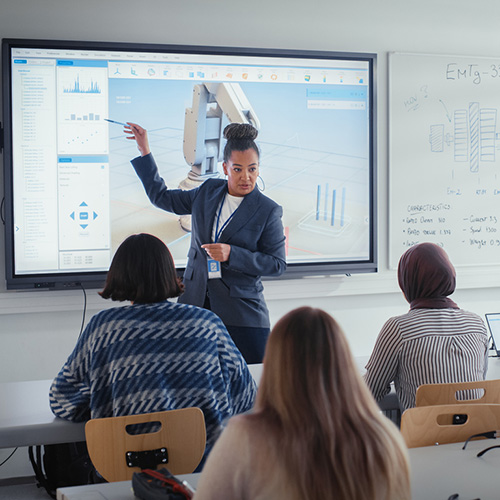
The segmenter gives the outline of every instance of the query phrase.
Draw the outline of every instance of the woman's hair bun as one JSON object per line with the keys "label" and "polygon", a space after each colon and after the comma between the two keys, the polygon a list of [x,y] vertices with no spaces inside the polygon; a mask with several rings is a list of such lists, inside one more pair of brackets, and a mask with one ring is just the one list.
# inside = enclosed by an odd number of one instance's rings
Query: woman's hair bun
{"label": "woman's hair bun", "polygon": [[250,124],[235,123],[231,123],[225,127],[224,132],[224,138],[228,140],[255,140],[258,135],[258,130]]}

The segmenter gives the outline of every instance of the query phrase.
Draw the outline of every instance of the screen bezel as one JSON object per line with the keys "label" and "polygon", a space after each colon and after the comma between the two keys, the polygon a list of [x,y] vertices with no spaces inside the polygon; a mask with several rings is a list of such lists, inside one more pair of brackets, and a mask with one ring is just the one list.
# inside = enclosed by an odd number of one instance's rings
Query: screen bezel
{"label": "screen bezel", "polygon": [[[377,55],[372,53],[359,53],[301,50],[233,47],[177,45],[126,43],[27,39],[2,39],[2,95],[4,138],[3,159],[4,169],[5,217],[5,265],[7,289],[63,289],[84,287],[89,288],[102,288],[107,272],[63,272],[55,274],[16,274],[14,258],[13,170],[12,141],[12,93],[11,50],[15,48],[43,48],[87,50],[113,50],[135,52],[166,52],[184,54],[199,54],[291,58],[352,60],[369,62],[369,166],[369,208],[370,212],[369,229],[369,259],[337,262],[333,261],[317,263],[291,263],[284,274],[278,278],[263,277],[263,279],[296,279],[308,276],[325,276],[342,274],[378,272],[377,239],[377,173],[376,130],[377,116],[376,71]],[[184,268],[178,268],[179,273],[183,273]]]}
{"label": "screen bezel", "polygon": [[492,343],[492,346],[496,353],[496,356],[499,357],[500,355],[500,338],[496,339],[491,326],[490,322],[492,317],[498,317],[500,320],[500,313],[486,313],[485,315],[486,323],[488,327],[488,331],[489,331]]}

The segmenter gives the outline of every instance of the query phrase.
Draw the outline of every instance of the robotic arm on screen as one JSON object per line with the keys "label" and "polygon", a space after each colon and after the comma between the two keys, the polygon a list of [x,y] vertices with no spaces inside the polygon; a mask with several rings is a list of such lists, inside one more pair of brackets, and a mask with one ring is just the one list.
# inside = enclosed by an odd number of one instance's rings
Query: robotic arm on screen
{"label": "robotic arm on screen", "polygon": [[249,123],[259,130],[260,123],[254,111],[239,84],[235,83],[204,83],[196,85],[193,90],[193,99],[192,108],[186,108],[184,132],[184,156],[191,169],[189,176],[192,180],[202,182],[209,177],[218,176],[217,167],[218,162],[222,160],[223,146],[223,130],[226,125],[233,122],[242,123]]}
{"label": "robotic arm on screen", "polygon": [[[220,176],[217,168],[218,162],[222,160],[224,139],[223,138],[223,131],[226,125],[233,122],[242,123],[251,123],[255,128],[260,129],[260,123],[254,111],[239,84],[235,83],[202,83],[194,86],[192,107],[185,110],[184,145],[183,149],[186,162],[191,166],[191,170],[188,174],[187,178],[180,182],[179,188],[186,190],[192,189],[200,185],[208,178]],[[191,231],[191,217],[183,214],[180,218],[180,224],[184,230]]]}

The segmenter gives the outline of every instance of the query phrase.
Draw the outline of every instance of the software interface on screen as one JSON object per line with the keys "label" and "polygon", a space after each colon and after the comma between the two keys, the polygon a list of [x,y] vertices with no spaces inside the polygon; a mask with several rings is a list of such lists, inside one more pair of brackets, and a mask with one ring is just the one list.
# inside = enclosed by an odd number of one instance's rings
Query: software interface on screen
{"label": "software interface on screen", "polygon": [[[153,154],[169,187],[176,188],[186,177],[191,168],[184,157],[183,146],[186,131],[185,112],[193,106],[193,90],[196,85],[223,84],[245,96],[258,122],[261,154],[259,188],[283,207],[288,263],[370,260],[370,122],[369,63],[364,61],[289,59],[262,57],[52,49],[12,49],[12,138],[15,232],[14,236],[15,274],[97,271],[106,271],[114,252],[123,239],[133,233],[148,232],[159,236],[170,248],[177,266],[185,267],[190,235],[180,223],[178,216],[160,211],[151,205],[129,162],[138,153],[134,142],[126,139],[121,125],[109,121],[138,123],[147,129]],[[223,177],[220,163],[216,168]]]}

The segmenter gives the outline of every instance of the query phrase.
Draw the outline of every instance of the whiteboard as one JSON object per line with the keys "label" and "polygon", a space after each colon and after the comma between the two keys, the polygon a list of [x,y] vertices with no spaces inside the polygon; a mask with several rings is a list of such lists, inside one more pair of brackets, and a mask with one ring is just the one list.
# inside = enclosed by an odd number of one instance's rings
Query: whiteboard
{"label": "whiteboard", "polygon": [[429,241],[441,245],[447,252],[455,266],[488,266],[500,264],[500,59],[474,57],[391,53],[389,59],[389,260],[390,268],[396,268],[400,257],[406,249],[420,242]]}

